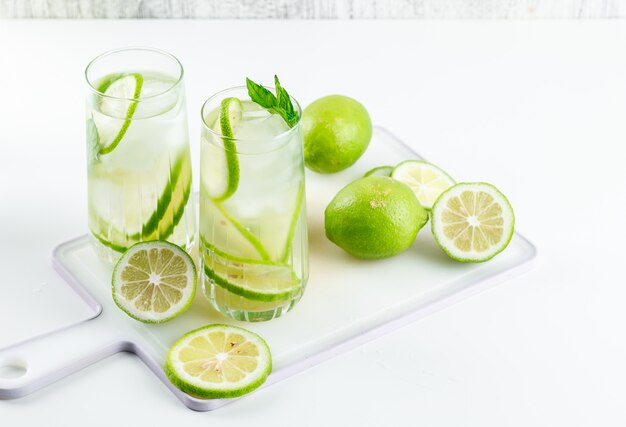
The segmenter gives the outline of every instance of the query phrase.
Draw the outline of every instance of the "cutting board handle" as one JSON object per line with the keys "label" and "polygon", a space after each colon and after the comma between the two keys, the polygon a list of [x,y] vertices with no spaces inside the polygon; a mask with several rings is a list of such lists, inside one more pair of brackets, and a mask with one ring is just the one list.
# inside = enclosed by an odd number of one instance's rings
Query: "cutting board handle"
{"label": "cutting board handle", "polygon": [[74,325],[24,342],[4,349],[0,350],[0,399],[9,399],[22,397],[83,368],[115,353],[126,350],[131,344],[121,340],[110,332],[110,325],[101,316]]}

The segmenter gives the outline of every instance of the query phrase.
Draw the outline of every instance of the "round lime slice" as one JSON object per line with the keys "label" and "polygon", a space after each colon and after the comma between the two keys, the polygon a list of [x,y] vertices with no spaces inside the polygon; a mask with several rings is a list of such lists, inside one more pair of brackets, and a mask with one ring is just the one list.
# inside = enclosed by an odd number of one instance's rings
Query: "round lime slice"
{"label": "round lime slice", "polygon": [[190,256],[178,246],[165,241],[150,241],[136,244],[126,251],[117,263],[113,272],[112,283],[113,299],[118,306],[131,317],[145,323],[161,323],[178,316],[188,308],[195,295],[197,275],[195,266]]}
{"label": "round lime slice", "polygon": [[432,210],[432,232],[439,246],[453,259],[464,262],[480,262],[489,260],[506,248],[512,237],[514,230],[514,215],[512,207],[506,197],[493,185],[485,183],[460,183],[445,191],[436,201]]}
{"label": "round lime slice", "polygon": [[407,185],[412,189],[422,206],[428,210],[432,209],[434,203],[441,193],[455,184],[455,181],[448,174],[438,167],[425,161],[419,160],[408,160],[397,165],[393,170],[391,174],[392,178]]}
{"label": "round lime slice", "polygon": [[[95,125],[98,130],[100,147],[99,154],[104,155],[112,152],[119,144],[126,133],[130,125],[138,103],[137,99],[140,97],[143,84],[143,76],[137,72],[130,74],[122,74],[112,75],[102,81],[98,87],[98,91],[104,95],[99,102],[99,110],[105,117],[94,117]],[[120,119],[123,120],[120,127]]]}
{"label": "round lime slice", "polygon": [[213,324],[187,333],[174,344],[169,351],[164,368],[166,375],[174,385],[183,391],[196,397],[209,399],[238,397],[256,389],[264,383],[272,368],[271,354],[268,345],[259,335],[239,327],[220,324]]}

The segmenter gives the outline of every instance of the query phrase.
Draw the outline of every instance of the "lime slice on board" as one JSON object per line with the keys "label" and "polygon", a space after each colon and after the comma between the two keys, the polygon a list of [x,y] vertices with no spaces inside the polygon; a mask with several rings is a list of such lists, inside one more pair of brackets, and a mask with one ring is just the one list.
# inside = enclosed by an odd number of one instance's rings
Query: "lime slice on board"
{"label": "lime slice on board", "polygon": [[512,237],[514,230],[514,215],[512,207],[505,196],[495,186],[485,183],[460,183],[447,190],[438,198],[433,207],[431,225],[433,234],[439,246],[453,259],[464,262],[480,262],[489,260],[506,248]]}
{"label": "lime slice on board", "polygon": [[189,254],[177,246],[165,241],[153,241],[139,243],[133,246],[120,258],[113,271],[112,284],[113,299],[118,306],[131,317],[145,323],[161,323],[178,316],[188,308],[195,295],[197,275],[195,266]]}
{"label": "lime slice on board", "polygon": [[394,168],[391,166],[380,166],[371,169],[364,174],[364,178],[372,175],[389,177],[392,173]]}
{"label": "lime slice on board", "polygon": [[422,206],[428,210],[431,210],[434,203],[442,192],[453,186],[455,182],[448,174],[438,167],[425,161],[419,160],[409,160],[396,165],[390,177],[407,185],[412,189]]}
{"label": "lime slice on board", "polygon": [[[111,153],[118,145],[126,133],[130,125],[138,103],[137,99],[140,97],[143,84],[143,76],[137,72],[130,74],[118,74],[110,76],[101,82],[97,88],[98,91],[104,95],[99,102],[99,110],[107,117],[98,117],[96,124],[98,130],[100,147],[99,154],[104,155]],[[120,119],[123,119],[120,127]]]}
{"label": "lime slice on board", "polygon": [[182,337],[170,348],[164,367],[166,375],[175,386],[193,396],[201,398],[230,398],[243,395],[254,390],[264,383],[272,369],[271,353],[266,342],[257,334],[239,327],[219,324],[214,324],[189,332]]}

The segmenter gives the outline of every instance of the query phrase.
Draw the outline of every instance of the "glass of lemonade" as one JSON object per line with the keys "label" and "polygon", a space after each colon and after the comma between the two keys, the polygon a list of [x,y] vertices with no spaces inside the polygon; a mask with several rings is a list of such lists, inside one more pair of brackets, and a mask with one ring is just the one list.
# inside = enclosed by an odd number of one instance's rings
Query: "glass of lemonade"
{"label": "glass of lemonade", "polygon": [[96,250],[101,258],[113,262],[133,244],[142,241],[163,239],[190,250],[193,243],[195,231],[193,197],[191,185],[191,165],[182,64],[173,56],[157,49],[141,48],[125,48],[102,54],[88,64],[85,73],[89,89],[87,97],[87,142],[89,226]]}
{"label": "glass of lemonade", "polygon": [[[252,102],[244,86],[219,92],[207,100],[202,109],[201,171],[199,241],[204,293],[212,305],[220,312],[238,320],[263,321],[278,317],[290,310],[301,299],[308,277],[308,248],[305,197],[305,186],[302,137],[299,120],[291,128],[281,117]],[[235,101],[238,108],[228,125],[232,127],[231,137],[225,135],[221,123],[226,99]],[[291,98],[299,117],[301,113],[298,103]]]}

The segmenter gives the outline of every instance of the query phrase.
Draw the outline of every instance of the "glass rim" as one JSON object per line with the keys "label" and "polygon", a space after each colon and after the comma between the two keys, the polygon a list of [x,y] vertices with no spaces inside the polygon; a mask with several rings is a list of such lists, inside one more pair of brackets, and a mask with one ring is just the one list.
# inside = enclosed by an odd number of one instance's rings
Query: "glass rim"
{"label": "glass rim", "polygon": [[[161,49],[143,46],[129,46],[106,51],[93,58],[87,65],[84,72],[86,82],[91,91],[100,97],[116,100],[131,101],[135,101],[139,102],[152,99],[168,93],[177,87],[182,83],[184,75],[184,68],[178,58],[172,54]],[[88,75],[89,71],[94,64],[104,58],[112,55],[128,51],[145,51],[159,54],[172,59],[179,69],[179,75],[177,79],[172,85],[162,92],[144,97],[134,98],[114,97],[116,96],[107,95],[96,88],[90,80]]]}
{"label": "glass rim", "polygon": [[[272,141],[283,138],[296,131],[302,119],[302,110],[300,104],[294,97],[290,95],[290,98],[295,105],[294,106],[298,114],[298,120],[293,126],[271,138],[246,138],[228,137],[214,131],[206,121],[205,116],[205,109],[209,103],[228,92],[239,90],[247,90],[247,86],[242,85],[240,86],[236,86],[224,89],[210,96],[203,104],[200,111],[202,125],[210,134],[223,140],[247,142]],[[271,91],[275,91],[275,87],[262,85],[263,87]]]}

